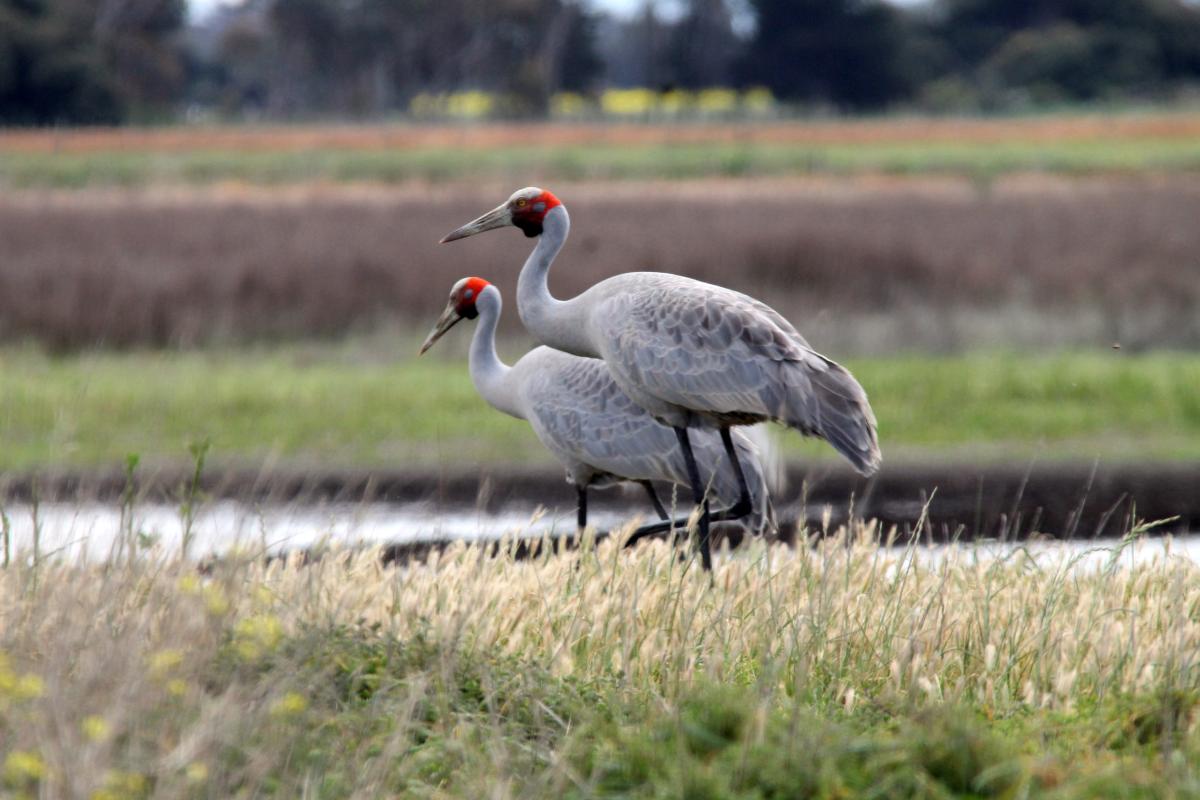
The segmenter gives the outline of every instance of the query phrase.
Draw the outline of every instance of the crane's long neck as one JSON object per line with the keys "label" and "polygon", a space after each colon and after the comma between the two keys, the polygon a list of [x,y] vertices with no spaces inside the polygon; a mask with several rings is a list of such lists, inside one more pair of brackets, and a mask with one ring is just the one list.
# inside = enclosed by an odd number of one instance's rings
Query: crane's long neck
{"label": "crane's long neck", "polygon": [[500,292],[493,287],[487,287],[480,295],[476,303],[479,317],[469,353],[469,369],[472,381],[477,391],[489,405],[502,412],[520,419],[525,419],[511,374],[511,367],[501,361],[495,348],[495,334],[502,307]]}
{"label": "crane's long neck", "polygon": [[549,346],[575,355],[593,357],[599,356],[589,339],[587,313],[579,297],[566,301],[557,300],[549,293],[548,276],[551,265],[567,239],[571,222],[565,206],[559,205],[549,211],[543,219],[543,232],[519,275],[517,297],[518,311],[524,325],[536,339]]}

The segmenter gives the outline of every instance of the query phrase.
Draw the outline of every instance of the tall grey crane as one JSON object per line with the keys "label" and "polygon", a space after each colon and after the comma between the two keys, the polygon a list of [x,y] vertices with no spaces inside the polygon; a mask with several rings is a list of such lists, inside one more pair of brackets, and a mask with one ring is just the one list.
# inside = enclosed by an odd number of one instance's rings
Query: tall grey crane
{"label": "tall grey crane", "polygon": [[[456,323],[465,318],[479,320],[469,351],[469,371],[477,391],[491,406],[504,413],[529,422],[538,438],[566,468],[568,481],[576,487],[578,503],[577,521],[581,531],[586,525],[588,488],[609,486],[624,481],[638,482],[645,488],[661,520],[669,519],[650,482],[654,479],[684,484],[689,480],[688,469],[674,433],[629,399],[616,384],[603,360],[575,356],[546,347],[535,348],[510,367],[501,361],[495,349],[495,331],[503,307],[499,289],[482,278],[470,277],[455,282],[446,307],[419,351],[423,354]],[[755,445],[739,433],[734,442],[748,482],[752,508],[744,523],[755,533],[774,526],[774,516]],[[723,458],[723,443],[713,430],[697,432],[691,444],[707,463],[725,466],[702,471],[702,478],[719,500],[734,502],[743,490],[737,474]]]}
{"label": "tall grey crane", "polygon": [[[538,241],[519,275],[517,305],[525,326],[541,343],[580,356],[603,358],[619,388],[656,418],[673,427],[686,460],[695,503],[701,507],[698,542],[704,567],[711,570],[708,534],[710,513],[688,429],[718,429],[735,472],[741,472],[729,427],[767,420],[778,421],[804,434],[824,438],[863,475],[874,474],[881,461],[874,416],[863,389],[846,369],[812,349],[788,321],[762,302],[728,289],[667,273],[635,272],[616,275],[565,301],[554,298],[548,288],[549,268],[568,237],[570,221],[566,208],[552,193],[531,187],[516,191],[507,202],[442,238],[445,243],[511,224]],[[736,518],[749,511],[747,490],[732,507],[711,515],[715,519]]]}

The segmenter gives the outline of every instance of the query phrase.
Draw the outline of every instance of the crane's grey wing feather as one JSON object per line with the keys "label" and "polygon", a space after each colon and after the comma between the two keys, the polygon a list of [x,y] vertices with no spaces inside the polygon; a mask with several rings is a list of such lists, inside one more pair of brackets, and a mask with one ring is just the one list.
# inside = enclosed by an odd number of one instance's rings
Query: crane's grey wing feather
{"label": "crane's grey wing feather", "polygon": [[692,410],[724,421],[743,422],[759,419],[777,420],[808,434],[826,439],[860,471],[870,475],[878,468],[879,456],[875,418],[862,388],[844,368],[811,349],[790,323],[760,302],[736,292],[678,276],[655,273],[632,273],[604,282],[593,321],[601,352],[619,385],[641,405],[659,414],[664,404]]}
{"label": "crane's grey wing feather", "polygon": [[[607,365],[598,359],[581,358],[547,348],[536,348],[513,368],[520,370],[522,391],[528,419],[539,439],[570,469],[627,480],[659,480],[686,485],[688,481],[685,462],[674,431],[659,422],[637,404],[615,382]],[[702,481],[709,485],[718,505],[732,505],[739,498],[740,488],[716,430],[695,430],[689,432]],[[769,494],[755,446],[747,437],[735,432],[734,440],[756,513],[750,525],[758,530],[769,517]]]}
{"label": "crane's grey wing feather", "polygon": [[[516,365],[529,375],[522,383],[530,423],[543,443],[561,459],[589,464],[595,471],[623,479],[655,479],[675,481],[686,477],[675,473],[673,455],[677,442],[673,431],[657,422],[620,390],[603,362],[569,355],[547,348],[538,348]],[[535,369],[529,369],[531,357],[535,359]]]}

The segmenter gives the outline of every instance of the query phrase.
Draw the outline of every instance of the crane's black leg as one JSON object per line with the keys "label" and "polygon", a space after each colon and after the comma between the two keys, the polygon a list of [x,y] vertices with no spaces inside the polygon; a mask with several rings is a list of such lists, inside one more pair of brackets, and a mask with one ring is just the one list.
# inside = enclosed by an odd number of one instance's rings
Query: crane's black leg
{"label": "crane's black leg", "polygon": [[[711,571],[711,555],[709,529],[710,512],[704,485],[700,482],[698,470],[686,428],[674,428],[683,454],[695,503],[702,508],[699,524],[698,539],[702,565],[706,571]],[[659,522],[641,526],[625,541],[625,547],[629,547],[647,536],[686,527],[687,519],[672,520],[666,519]]]}
{"label": "crane's black leg", "polygon": [[660,520],[669,520],[669,515],[665,508],[662,504],[652,484],[649,480],[643,480],[639,482],[645,490]]}
{"label": "crane's black leg", "polygon": [[732,507],[713,513],[713,519],[719,521],[734,520],[747,516],[753,509],[752,503],[744,473],[733,444],[729,426],[722,426],[720,430],[723,443],[739,484],[740,494],[738,501]]}
{"label": "crane's black leg", "polygon": [[711,572],[712,568],[710,546],[709,528],[710,514],[704,484],[701,483],[698,469],[691,446],[687,428],[676,427],[675,431],[685,459],[689,480],[692,485],[693,497],[695,504],[702,507],[701,515],[699,521],[698,542],[703,570]]}
{"label": "crane's black leg", "polygon": [[635,530],[625,542],[624,547],[631,547],[644,538],[676,529],[686,529],[689,518],[685,517],[674,519],[667,517],[661,521],[644,525]]}
{"label": "crane's black leg", "polygon": [[587,522],[587,487],[582,485],[577,485],[577,524],[580,535],[584,532]]}

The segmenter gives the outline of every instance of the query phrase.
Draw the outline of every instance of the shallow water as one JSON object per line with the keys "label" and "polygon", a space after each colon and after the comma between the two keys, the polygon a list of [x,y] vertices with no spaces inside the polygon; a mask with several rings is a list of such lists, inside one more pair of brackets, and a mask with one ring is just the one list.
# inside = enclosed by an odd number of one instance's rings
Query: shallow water
{"label": "shallow water", "polygon": [[[205,503],[192,520],[190,555],[200,557],[219,554],[238,546],[274,553],[321,545],[398,544],[434,540],[460,539],[467,540],[494,539],[506,535],[534,536],[569,533],[575,529],[575,514],[551,514],[535,508],[511,510],[495,514],[464,509],[446,510],[418,503],[401,505],[383,503],[251,506],[232,501]],[[38,546],[40,553],[103,558],[114,552],[132,531],[142,545],[153,545],[167,553],[179,553],[185,523],[178,507],[165,505],[138,505],[127,522],[119,506],[99,503],[78,504],[56,503],[40,505],[37,510]],[[32,506],[20,505],[5,509],[11,524],[12,552],[31,551],[34,543],[34,515]],[[603,529],[624,522],[618,515],[594,513],[588,521]]]}
{"label": "shallow water", "polygon": [[[501,513],[441,508],[419,503],[400,505],[380,503],[252,506],[231,501],[205,503],[192,520],[189,556],[202,558],[242,547],[269,554],[322,545],[400,544],[455,539],[474,541],[510,536],[533,537],[574,532],[574,513],[547,513],[539,508],[514,508]],[[118,505],[96,503],[78,504],[50,503],[37,507],[36,521],[39,554],[99,560],[117,552],[132,531],[140,546],[168,556],[179,552],[185,523],[177,506],[138,504],[127,521]],[[905,551],[926,562],[962,555],[985,560],[1028,553],[1040,563],[1066,560],[1086,567],[1107,565],[1116,557],[1123,564],[1145,563],[1162,557],[1185,558],[1200,564],[1200,535],[1144,539],[1123,548],[1114,556],[1120,540],[1035,541],[1012,543],[990,541],[891,549],[888,554],[903,559]],[[34,544],[35,515],[32,506],[16,505],[5,508],[10,527],[12,557],[30,557]],[[598,511],[589,521],[605,530],[632,521],[627,515]]]}

